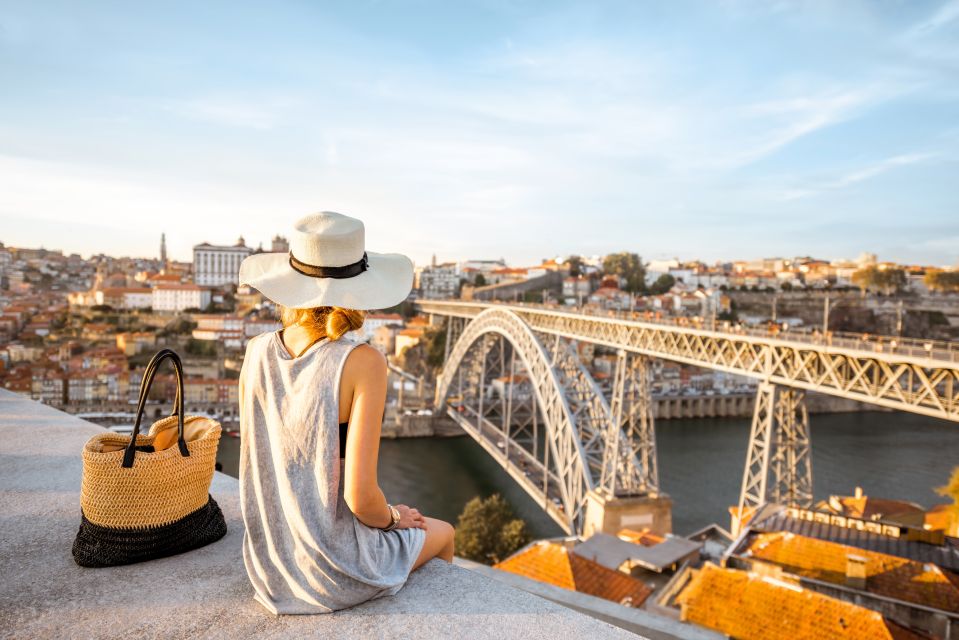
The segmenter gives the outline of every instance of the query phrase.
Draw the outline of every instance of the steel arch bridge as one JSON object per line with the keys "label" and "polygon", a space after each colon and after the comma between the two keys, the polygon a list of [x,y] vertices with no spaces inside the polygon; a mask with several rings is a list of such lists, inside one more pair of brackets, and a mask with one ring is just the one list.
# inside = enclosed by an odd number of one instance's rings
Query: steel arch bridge
{"label": "steel arch bridge", "polygon": [[[436,390],[436,407],[449,403],[448,414],[470,435],[481,444],[567,533],[582,532],[587,494],[601,487],[616,495],[654,495],[659,491],[654,449],[643,447],[641,453],[633,443],[642,441],[654,446],[652,415],[636,416],[629,399],[639,392],[638,367],[631,366],[623,352],[617,367],[618,395],[614,395],[612,406],[580,361],[574,344],[562,337],[537,335],[513,310],[490,307],[460,329],[450,350]],[[643,431],[639,438],[632,431]]]}
{"label": "steel arch bridge", "polygon": [[[424,300],[416,304],[428,314],[447,318],[447,360],[437,387],[436,407],[447,406],[449,415],[504,465],[512,477],[568,532],[582,532],[586,495],[595,490],[608,496],[659,494],[654,428],[649,395],[648,358],[662,358],[754,378],[759,384],[739,503],[740,515],[768,501],[810,507],[813,497],[808,415],[804,404],[805,391],[815,391],[908,412],[959,422],[959,349],[955,344],[891,339],[865,345],[840,339],[826,341],[809,336],[775,336],[758,332],[728,331],[587,314],[533,305],[513,305],[474,301]],[[579,361],[578,346],[584,344],[601,345],[617,351],[616,368],[609,400]]]}

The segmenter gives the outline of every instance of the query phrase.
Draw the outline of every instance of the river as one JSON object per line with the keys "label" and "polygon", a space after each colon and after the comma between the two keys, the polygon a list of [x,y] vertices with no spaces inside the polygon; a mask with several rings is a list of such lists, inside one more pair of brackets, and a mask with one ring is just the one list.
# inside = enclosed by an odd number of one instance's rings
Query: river
{"label": "river", "polygon": [[[946,483],[953,467],[959,465],[959,424],[903,413],[863,412],[810,415],[815,497],[820,500],[831,494],[851,494],[857,485],[871,496],[914,501],[927,507],[947,500],[934,493],[934,488]],[[481,447],[469,437],[382,440],[379,479],[389,501],[417,506],[423,513],[454,522],[466,502],[474,496],[500,492],[527,522],[534,537],[559,536],[561,530]],[[749,431],[748,418],[663,420],[656,424],[661,486],[673,499],[673,525],[676,532],[684,535],[712,522],[729,528],[728,506],[737,503]],[[239,439],[224,436],[218,457],[226,473],[237,475]]]}

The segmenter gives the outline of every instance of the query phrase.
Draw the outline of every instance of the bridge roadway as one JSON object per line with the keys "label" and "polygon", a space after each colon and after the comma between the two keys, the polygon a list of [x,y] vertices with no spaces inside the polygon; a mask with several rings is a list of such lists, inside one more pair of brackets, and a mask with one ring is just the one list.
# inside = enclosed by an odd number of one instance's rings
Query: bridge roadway
{"label": "bridge roadway", "polygon": [[857,336],[831,333],[826,335],[793,331],[774,332],[730,327],[708,328],[702,323],[657,320],[640,313],[613,313],[598,315],[541,305],[447,300],[419,300],[416,304],[423,312],[433,315],[471,320],[487,309],[504,309],[516,314],[535,332],[596,344],[647,356],[671,360],[748,377],[772,384],[833,395],[898,410],[959,422],[959,344],[879,336]]}

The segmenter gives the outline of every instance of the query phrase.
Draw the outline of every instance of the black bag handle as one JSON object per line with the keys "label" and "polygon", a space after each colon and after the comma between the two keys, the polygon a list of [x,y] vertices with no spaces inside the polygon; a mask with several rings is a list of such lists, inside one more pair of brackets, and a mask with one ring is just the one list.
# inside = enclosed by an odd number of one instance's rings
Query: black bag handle
{"label": "black bag handle", "polygon": [[[178,354],[169,349],[165,348],[156,354],[148,363],[141,377],[138,394],[138,407],[142,399],[145,408],[148,398],[149,389],[146,385],[149,378],[152,384],[153,374],[150,372],[157,368],[162,359],[160,356],[165,352],[169,352],[178,357]],[[176,394],[170,415],[176,415],[177,409],[180,405],[180,385],[176,386]]]}
{"label": "black bag handle", "polygon": [[122,467],[129,468],[133,466],[136,449],[136,442],[148,395],[159,365],[166,359],[170,359],[175,373],[177,388],[173,414],[178,417],[178,438],[177,442],[180,453],[183,457],[189,457],[189,452],[187,448],[184,436],[184,409],[183,405],[184,389],[182,363],[178,355],[170,349],[161,349],[151,360],[148,364],[141,380],[140,395],[138,403],[136,418],[130,441],[125,450]]}

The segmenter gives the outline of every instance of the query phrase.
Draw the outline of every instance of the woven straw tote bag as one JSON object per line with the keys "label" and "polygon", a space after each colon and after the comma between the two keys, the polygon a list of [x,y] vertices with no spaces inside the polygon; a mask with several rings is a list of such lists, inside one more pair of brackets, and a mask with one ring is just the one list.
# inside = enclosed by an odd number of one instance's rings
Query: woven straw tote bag
{"label": "woven straw tote bag", "polygon": [[[175,351],[164,349],[157,353],[148,364],[141,381],[133,434],[129,436],[108,432],[91,437],[82,450],[83,469],[81,488],[81,524],[73,546],[73,556],[78,565],[88,567],[116,566],[169,556],[200,547],[220,539],[226,534],[226,524],[220,508],[209,493],[221,431],[220,423],[205,416],[184,416],[184,388],[182,363]],[[140,426],[150,389],[159,366],[166,359],[171,361],[175,373],[176,391],[173,414],[152,424],[148,435],[140,435]]]}

